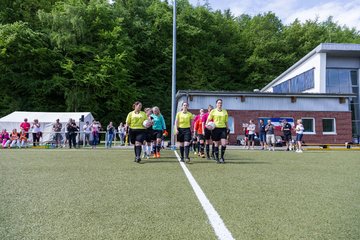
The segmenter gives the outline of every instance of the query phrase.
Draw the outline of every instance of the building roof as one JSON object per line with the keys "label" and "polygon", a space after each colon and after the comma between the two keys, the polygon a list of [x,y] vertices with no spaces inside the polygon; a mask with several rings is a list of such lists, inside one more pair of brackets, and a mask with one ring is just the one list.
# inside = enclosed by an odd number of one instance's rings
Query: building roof
{"label": "building roof", "polygon": [[324,93],[284,93],[262,92],[259,91],[255,92],[232,91],[212,91],[190,90],[179,90],[176,95],[177,100],[178,99],[183,96],[216,96],[220,97],[225,96],[234,96],[238,97],[242,96],[247,97],[280,97],[278,98],[285,97],[293,97],[314,98],[326,98],[353,97],[357,95],[353,94],[346,94]]}
{"label": "building roof", "polygon": [[318,53],[328,53],[329,55],[336,56],[358,57],[360,57],[360,44],[338,43],[321,43],[315,48],[297,62],[280,75],[268,84],[263,88],[260,90],[263,92],[267,90],[271,87],[280,79],[285,75],[287,74],[299,66],[306,61],[315,54]]}
{"label": "building roof", "polygon": [[70,118],[75,119],[77,123],[82,115],[85,117],[91,116],[89,117],[93,118],[91,113],[89,112],[34,112],[20,111],[16,111],[12,113],[1,118],[0,117],[0,122],[23,122],[24,118],[27,118],[31,123],[34,119],[38,119],[41,122],[55,122],[56,119],[60,119],[60,122],[67,122]]}

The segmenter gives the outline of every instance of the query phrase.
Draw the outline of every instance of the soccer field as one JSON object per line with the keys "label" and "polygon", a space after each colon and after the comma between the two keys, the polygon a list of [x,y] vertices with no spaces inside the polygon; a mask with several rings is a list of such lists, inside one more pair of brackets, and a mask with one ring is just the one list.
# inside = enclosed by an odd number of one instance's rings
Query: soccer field
{"label": "soccer field", "polygon": [[[161,159],[143,160],[141,165],[133,162],[133,150],[127,149],[71,149],[54,150],[50,149],[0,150],[0,239],[218,239],[208,219],[173,151],[163,151]],[[344,151],[340,152],[307,152],[300,154],[289,152],[267,152],[261,151],[227,150],[226,155],[227,164],[216,165],[215,161],[195,158],[187,167],[235,239],[360,239],[360,161],[359,152]]]}

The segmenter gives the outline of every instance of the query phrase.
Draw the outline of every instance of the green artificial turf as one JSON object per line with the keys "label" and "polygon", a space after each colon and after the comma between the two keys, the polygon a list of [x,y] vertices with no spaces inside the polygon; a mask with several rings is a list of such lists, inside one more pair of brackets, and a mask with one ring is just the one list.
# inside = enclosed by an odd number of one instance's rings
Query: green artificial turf
{"label": "green artificial turf", "polygon": [[232,151],[227,152],[228,163],[224,165],[210,165],[205,161],[200,161],[204,164],[193,164],[188,167],[195,178],[222,217],[225,223],[236,239],[360,239],[360,161],[359,152],[306,152],[302,154],[291,152]]}
{"label": "green artificial turf", "polygon": [[[142,164],[133,163],[133,150],[78,149],[68,150],[36,149],[0,150],[0,239],[217,239],[204,212],[172,151],[163,151],[161,159],[144,160]],[[272,152],[228,150],[225,156],[228,164],[220,165],[211,160],[195,159],[187,166],[223,220],[235,239],[360,239],[360,158],[358,152],[307,152],[300,154],[289,152]]]}

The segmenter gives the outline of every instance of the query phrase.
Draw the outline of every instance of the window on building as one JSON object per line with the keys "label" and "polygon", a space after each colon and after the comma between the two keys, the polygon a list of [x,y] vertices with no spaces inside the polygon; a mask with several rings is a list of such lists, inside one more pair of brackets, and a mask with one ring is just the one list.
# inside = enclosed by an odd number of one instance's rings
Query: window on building
{"label": "window on building", "polygon": [[304,134],[315,134],[315,119],[313,118],[302,118],[302,122],[304,127]]}
{"label": "window on building", "polygon": [[353,83],[357,82],[357,72],[356,70],[348,69],[333,69],[329,68],[326,72],[326,92],[329,93],[352,93],[352,87]]}
{"label": "window on building", "polygon": [[297,93],[302,92],[306,90],[314,88],[314,69],[311,69],[298,75],[279,84],[273,87],[273,92],[276,93],[289,93],[289,92],[293,93]]}
{"label": "window on building", "polygon": [[235,133],[234,128],[234,117],[230,116],[228,116],[228,126],[230,130],[230,134],[234,134]]}
{"label": "window on building", "polygon": [[323,130],[323,134],[336,134],[336,123],[334,118],[324,118],[323,120],[322,118]]}

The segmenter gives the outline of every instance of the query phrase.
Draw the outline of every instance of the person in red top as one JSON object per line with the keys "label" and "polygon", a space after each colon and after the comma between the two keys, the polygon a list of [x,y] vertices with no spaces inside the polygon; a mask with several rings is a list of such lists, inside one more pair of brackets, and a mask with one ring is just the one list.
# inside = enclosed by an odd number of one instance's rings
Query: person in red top
{"label": "person in red top", "polygon": [[26,119],[25,117],[24,122],[23,121],[20,125],[20,130],[23,130],[25,132],[26,136],[26,138],[29,138],[29,136],[30,122],[29,124],[27,117]]}
{"label": "person in red top", "polygon": [[200,146],[198,150],[199,154],[202,158],[205,158],[204,149],[204,131],[202,122],[202,118],[204,114],[204,109],[200,109],[200,114],[197,116],[199,116],[194,124],[194,131],[197,135],[198,141],[198,143]]}
{"label": "person in red top", "polygon": [[200,116],[200,114],[199,114],[195,116],[193,121],[192,124],[191,129],[193,129],[194,130],[193,133],[193,137],[191,142],[192,142],[190,146],[192,145],[193,149],[195,155],[199,153],[198,140],[197,136],[197,132],[194,129],[195,125],[195,124],[199,118]]}
{"label": "person in red top", "polygon": [[[208,108],[208,112],[203,115],[202,118],[202,123],[204,131],[204,135],[206,147],[206,155],[208,160],[210,160],[210,141],[211,143],[212,141],[211,138],[211,131],[206,128],[205,125],[206,122],[208,118],[209,114],[214,107],[211,105],[209,105]],[[212,151],[211,155],[214,159],[214,147],[213,143],[212,144]]]}

